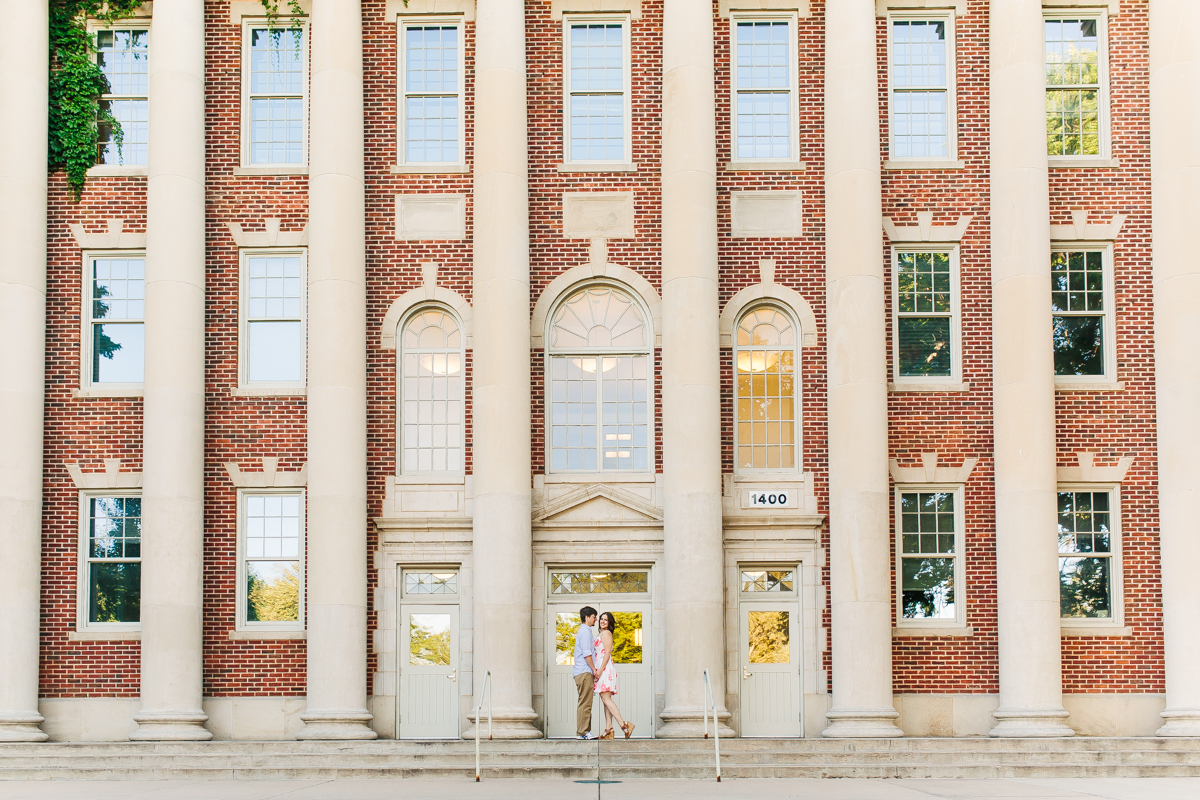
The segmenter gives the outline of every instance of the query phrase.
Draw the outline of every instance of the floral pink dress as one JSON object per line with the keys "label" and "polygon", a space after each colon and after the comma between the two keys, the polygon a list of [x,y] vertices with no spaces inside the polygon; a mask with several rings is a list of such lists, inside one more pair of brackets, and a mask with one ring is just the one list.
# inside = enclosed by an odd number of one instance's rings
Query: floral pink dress
{"label": "floral pink dress", "polygon": [[606,649],[602,637],[598,636],[595,642],[596,654],[596,663],[603,660],[605,665],[598,680],[595,682],[594,689],[595,693],[610,692],[614,695],[618,692],[617,688],[618,678],[615,666]]}

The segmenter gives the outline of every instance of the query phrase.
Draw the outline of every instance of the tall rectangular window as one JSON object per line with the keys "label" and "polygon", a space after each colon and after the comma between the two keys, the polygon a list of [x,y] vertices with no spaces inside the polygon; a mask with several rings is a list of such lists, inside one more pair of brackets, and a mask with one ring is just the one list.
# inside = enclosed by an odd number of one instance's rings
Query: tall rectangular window
{"label": "tall rectangular window", "polygon": [[107,28],[96,31],[96,62],[110,85],[98,103],[101,112],[107,112],[120,124],[120,141],[112,125],[106,122],[102,115],[99,121],[98,163],[106,165],[142,166],[148,164],[148,67],[149,31],[144,28]]}
{"label": "tall rectangular window", "polygon": [[733,154],[734,160],[787,161],[797,160],[796,51],[793,19],[733,18],[733,96],[734,131]]}
{"label": "tall rectangular window", "polygon": [[961,374],[958,338],[957,258],[955,250],[906,250],[893,250],[894,283],[893,376],[896,383],[905,383],[954,380]]}
{"label": "tall rectangular window", "polygon": [[1107,108],[1107,85],[1104,40],[1105,18],[1102,13],[1098,15],[1047,16],[1044,22],[1046,94],[1047,144],[1049,156],[1105,156],[1107,152],[1106,116]]}
{"label": "tall rectangular window", "polygon": [[242,492],[241,497],[241,519],[239,607],[240,611],[239,628],[301,628],[303,615],[304,499],[302,490],[268,492]]}
{"label": "tall rectangular window", "polygon": [[243,386],[265,385],[299,387],[304,385],[305,343],[305,281],[303,252],[289,253],[244,253],[244,321],[242,353]]}
{"label": "tall rectangular window", "polygon": [[285,21],[272,28],[248,24],[246,29],[247,45],[246,130],[244,135],[245,165],[252,166],[303,165],[306,161],[306,140],[307,48],[303,27],[296,29]]}
{"label": "tall rectangular window", "polygon": [[552,357],[551,362],[552,424],[551,429],[552,467],[555,471],[646,470],[650,468],[649,437],[649,405],[650,377],[649,356]]}
{"label": "tall rectangular window", "polygon": [[144,376],[145,257],[141,255],[115,255],[103,257],[88,256],[85,304],[85,332],[86,346],[85,384],[141,384]]}
{"label": "tall rectangular window", "polygon": [[457,164],[463,162],[462,147],[463,125],[462,98],[462,32],[458,23],[404,23],[400,24],[401,46],[401,80],[403,91],[401,114],[402,158],[403,163]]}
{"label": "tall rectangular window", "polygon": [[1061,616],[1065,619],[1114,619],[1116,607],[1116,572],[1114,558],[1116,547],[1116,510],[1111,491],[1060,491],[1058,495],[1058,538]]}
{"label": "tall rectangular window", "polygon": [[953,16],[930,19],[890,18],[889,54],[890,58],[890,159],[953,159],[954,142],[953,91],[954,72],[953,53]]}
{"label": "tall rectangular window", "polygon": [[1053,330],[1056,376],[1113,376],[1114,356],[1112,352],[1114,339],[1112,302],[1109,274],[1106,261],[1110,254],[1109,250],[1081,250],[1055,250],[1051,255]]}
{"label": "tall rectangular window", "polygon": [[465,381],[464,335],[458,320],[441,307],[426,307],[413,314],[403,327],[399,351],[400,398],[398,427],[401,470],[405,475],[435,472],[461,472],[463,468]]}
{"label": "tall rectangular window", "polygon": [[86,586],[83,592],[83,627],[135,627],[140,621],[140,585],[141,498],[136,496],[113,495],[109,496],[83,496],[85,515],[83,557]]}
{"label": "tall rectangular window", "polygon": [[932,620],[965,623],[961,600],[962,581],[960,491],[937,488],[910,490],[906,487],[897,493],[898,514],[900,525],[898,563],[898,621]]}
{"label": "tall rectangular window", "polygon": [[737,323],[735,351],[735,411],[736,415],[735,446],[738,472],[798,471],[797,447],[799,423],[798,412],[799,387],[797,378],[795,329],[789,317],[779,307],[761,306],[747,312]]}
{"label": "tall rectangular window", "polygon": [[623,19],[589,21],[571,20],[566,21],[566,129],[567,160],[574,162],[626,162],[632,159],[629,143],[629,94],[630,90],[628,21]]}

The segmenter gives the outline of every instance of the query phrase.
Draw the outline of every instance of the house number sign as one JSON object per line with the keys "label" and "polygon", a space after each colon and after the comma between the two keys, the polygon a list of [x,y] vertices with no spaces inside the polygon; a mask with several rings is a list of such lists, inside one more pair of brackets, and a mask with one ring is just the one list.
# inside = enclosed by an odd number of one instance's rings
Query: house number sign
{"label": "house number sign", "polygon": [[749,490],[749,507],[756,508],[783,508],[795,506],[794,490]]}

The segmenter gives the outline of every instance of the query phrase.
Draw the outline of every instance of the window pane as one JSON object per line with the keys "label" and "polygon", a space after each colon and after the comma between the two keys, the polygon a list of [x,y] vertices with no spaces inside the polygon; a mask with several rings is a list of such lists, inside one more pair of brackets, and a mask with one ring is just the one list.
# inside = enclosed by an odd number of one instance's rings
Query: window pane
{"label": "window pane", "polygon": [[571,26],[569,51],[570,63],[570,92],[622,92],[624,87],[623,74],[623,45],[622,24],[581,24]]}
{"label": "window pane", "polygon": [[259,321],[248,323],[248,380],[252,382],[297,382],[303,379],[302,322],[271,322]]}
{"label": "window pane", "polygon": [[772,592],[792,592],[794,588],[794,570],[751,570],[741,572],[741,591],[747,593]]}
{"label": "window pane", "polygon": [[149,31],[143,30],[117,29],[97,32],[97,63],[110,85],[106,94],[123,95],[146,95],[148,83],[148,55]]}
{"label": "window pane", "polygon": [[255,561],[246,562],[247,587],[246,620],[252,622],[299,621],[300,561]]}
{"label": "window pane", "polygon": [[1099,315],[1088,316],[1053,316],[1053,327],[1055,375],[1104,375],[1103,330],[1103,317]]}
{"label": "window pane", "polygon": [[409,636],[410,642],[409,665],[447,666],[451,665],[451,615],[447,613],[409,614]]}
{"label": "window pane", "polygon": [[405,571],[405,594],[413,594],[452,595],[457,593],[457,580],[458,574],[454,572],[411,572]]}
{"label": "window pane", "polygon": [[786,315],[776,309],[765,307],[748,312],[738,323],[736,362],[736,417],[738,425],[738,468],[769,469],[790,469],[796,466],[795,444],[796,440],[795,412],[797,391],[793,350],[794,328]]}
{"label": "window pane", "polygon": [[123,321],[144,319],[144,278],[145,260],[140,258],[95,259],[92,263],[92,316],[94,320]]}
{"label": "window pane", "polygon": [[246,531],[246,556],[253,559],[295,559],[300,556],[301,516],[299,494],[283,497],[276,495],[247,496],[245,513]]}
{"label": "window pane", "polygon": [[272,29],[254,29],[251,33],[251,44],[250,91],[254,94],[302,94],[304,86],[303,59],[303,31],[280,27]]}
{"label": "window pane", "polygon": [[790,611],[748,611],[748,659],[750,664],[790,663]]}
{"label": "window pane", "polygon": [[1110,618],[1111,612],[1110,557],[1059,557],[1061,616],[1072,618]]}
{"label": "window pane", "polygon": [[1048,86],[1065,85],[1098,85],[1099,45],[1097,19],[1058,19],[1045,21],[1045,53],[1046,81]]}
{"label": "window pane", "polygon": [[461,332],[455,319],[439,309],[428,309],[414,315],[405,326],[403,334],[404,347],[400,354],[402,393],[406,399],[401,408],[401,427],[403,431],[403,465],[407,472],[457,471],[462,468],[461,455],[464,394]]}
{"label": "window pane", "polygon": [[556,595],[579,594],[644,593],[648,591],[648,572],[642,571],[628,572],[579,573],[561,572],[551,573],[551,593]]}
{"label": "window pane", "polygon": [[607,94],[603,95],[579,95],[571,97],[571,159],[576,160],[621,160],[624,156],[624,103],[622,95]]}
{"label": "window pane", "polygon": [[458,139],[459,125],[457,96],[419,96],[405,98],[405,115],[406,159],[410,162],[455,162],[458,158]]}
{"label": "window pane", "polygon": [[144,327],[142,323],[93,324],[92,383],[139,383],[144,381]]}
{"label": "window pane", "polygon": [[760,22],[738,22],[736,32],[737,89],[764,89],[768,88],[785,89],[790,88],[788,30],[788,23],[783,21],[764,21]]}
{"label": "window pane", "polygon": [[903,376],[948,376],[952,375],[950,329],[952,320],[947,316],[934,317],[902,316],[897,319],[898,326],[899,374]]}
{"label": "window pane", "polygon": [[252,164],[299,164],[303,162],[303,147],[304,135],[302,98],[255,98],[250,101],[250,160]]}
{"label": "window pane", "polygon": [[894,87],[946,87],[947,53],[944,21],[926,20],[895,20],[892,29],[892,81]]}
{"label": "window pane", "polygon": [[790,93],[782,91],[747,92],[739,91],[736,98],[737,109],[736,132],[738,158],[759,159],[786,159],[791,157],[790,148],[791,123],[790,114]]}
{"label": "window pane", "polygon": [[643,659],[643,614],[639,612],[625,612],[618,611],[612,612],[616,623],[613,646],[612,659],[615,664],[641,664]]}
{"label": "window pane", "polygon": [[[107,165],[146,165],[148,161],[148,101],[144,99],[103,99],[99,101],[98,134],[98,162]],[[121,142],[117,141],[116,131],[105,115],[106,111],[121,127]]]}
{"label": "window pane", "polygon": [[905,619],[954,619],[956,615],[955,604],[954,579],[955,558],[926,558],[902,557],[902,610]]}
{"label": "window pane", "polygon": [[556,633],[556,645],[555,664],[561,666],[568,666],[574,663],[574,651],[575,635],[581,623],[577,612],[558,612],[555,619]]}
{"label": "window pane", "polygon": [[140,622],[140,562],[91,562],[89,566],[89,622],[99,623],[116,622]]}
{"label": "window pane", "polygon": [[139,558],[141,534],[140,519],[140,498],[99,497],[89,499],[89,532],[88,557],[110,559]]}

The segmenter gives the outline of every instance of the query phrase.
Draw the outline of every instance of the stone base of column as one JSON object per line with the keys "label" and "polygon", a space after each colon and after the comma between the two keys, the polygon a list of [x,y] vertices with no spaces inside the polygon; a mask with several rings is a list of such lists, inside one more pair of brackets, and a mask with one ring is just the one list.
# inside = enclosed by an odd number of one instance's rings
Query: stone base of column
{"label": "stone base of column", "polygon": [[896,725],[894,721],[899,718],[899,713],[891,706],[874,708],[854,708],[832,709],[825,715],[831,724],[821,732],[824,738],[892,738],[905,736],[903,730]]}
{"label": "stone base of column", "polygon": [[131,741],[207,741],[213,738],[212,733],[203,726],[209,718],[201,711],[173,712],[148,712],[144,711],[134,716],[134,720],[138,723],[138,728],[128,736]]}
{"label": "stone base of column", "polygon": [[0,712],[0,742],[42,742],[48,740],[48,735],[39,728],[40,724],[44,721],[44,717],[36,713]]}
{"label": "stone base of column", "polygon": [[1062,738],[1074,736],[1075,732],[1062,722],[1070,715],[1064,708],[1001,708],[992,713],[997,725],[989,731],[989,736],[1011,738]]}
{"label": "stone base of column", "polygon": [[[543,737],[543,732],[534,726],[538,715],[530,709],[524,710],[509,710],[493,711],[491,723],[490,739],[538,739]],[[489,723],[486,713],[481,713],[478,720],[470,713],[467,718],[474,724],[462,734],[462,739],[471,740],[476,739],[476,730],[485,739],[489,738]]]}
{"label": "stone base of column", "polygon": [[372,740],[377,738],[377,733],[368,726],[373,717],[366,709],[346,709],[348,710],[307,711],[300,716],[305,726],[297,735],[297,740]]}
{"label": "stone base of column", "polygon": [[[655,732],[655,738],[675,739],[692,738],[703,738],[705,734],[704,713],[702,708],[685,708],[665,709],[659,716],[662,724]],[[726,710],[718,707],[716,715],[720,725],[719,734],[722,738],[733,738],[738,735],[726,722],[732,715]],[[707,730],[709,737],[713,736],[714,722],[710,711],[708,718]]]}
{"label": "stone base of column", "polygon": [[1192,709],[1169,709],[1159,714],[1164,720],[1164,725],[1156,731],[1156,735],[1162,737],[1200,737],[1200,708]]}

